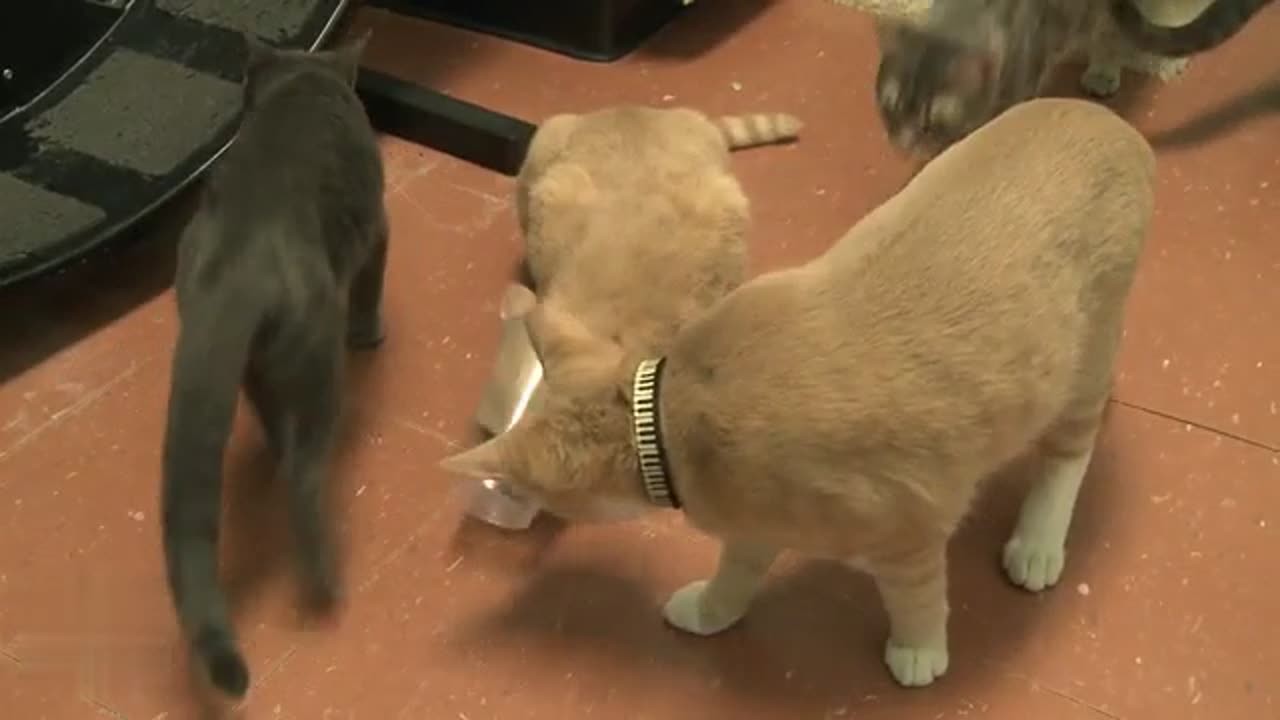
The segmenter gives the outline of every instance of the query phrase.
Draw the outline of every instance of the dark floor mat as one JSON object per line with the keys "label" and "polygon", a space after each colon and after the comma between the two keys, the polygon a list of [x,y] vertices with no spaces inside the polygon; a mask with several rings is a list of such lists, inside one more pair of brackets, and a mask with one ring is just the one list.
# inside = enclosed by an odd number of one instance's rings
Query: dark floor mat
{"label": "dark floor mat", "polygon": [[[105,34],[77,60],[69,58],[65,72],[50,60],[41,69],[57,68],[61,75],[39,92],[0,118],[0,287],[62,265],[113,239],[191,182],[224,149],[233,135],[239,108],[244,47],[242,33],[252,33],[277,46],[316,48],[336,25],[347,0],[133,0],[127,3],[108,0],[76,0],[119,14],[101,25]],[[15,4],[0,12],[0,22],[12,29]],[[5,59],[0,49],[0,66],[22,68],[22,57]]]}

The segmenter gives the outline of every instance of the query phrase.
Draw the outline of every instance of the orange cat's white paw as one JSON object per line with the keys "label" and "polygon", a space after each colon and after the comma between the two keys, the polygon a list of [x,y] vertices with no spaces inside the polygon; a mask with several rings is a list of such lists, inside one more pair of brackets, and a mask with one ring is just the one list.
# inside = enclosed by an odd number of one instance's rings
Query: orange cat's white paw
{"label": "orange cat's white paw", "polygon": [[665,619],[676,628],[695,634],[706,636],[715,634],[726,630],[738,621],[744,613],[745,609],[733,609],[722,607],[717,607],[715,603],[708,602],[706,597],[707,581],[701,580],[689,584],[672,594],[663,611]]}
{"label": "orange cat's white paw", "polygon": [[1060,580],[1065,564],[1065,549],[1061,543],[1033,537],[1025,538],[1015,535],[1004,545],[1003,562],[1008,578],[1015,584],[1029,591],[1038,592],[1054,586]]}
{"label": "orange cat's white paw", "polygon": [[890,639],[886,646],[884,660],[895,680],[904,687],[922,687],[927,686],[946,673],[949,665],[949,655],[946,647],[908,647],[899,645]]}

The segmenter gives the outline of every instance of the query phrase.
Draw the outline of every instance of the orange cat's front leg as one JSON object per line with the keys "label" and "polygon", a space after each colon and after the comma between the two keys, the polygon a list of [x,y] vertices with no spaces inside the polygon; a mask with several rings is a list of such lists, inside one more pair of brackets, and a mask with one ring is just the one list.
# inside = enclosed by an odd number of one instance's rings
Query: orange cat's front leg
{"label": "orange cat's front leg", "polygon": [[727,629],[743,617],[778,554],[778,549],[751,543],[726,541],[723,545],[716,573],[710,580],[696,581],[675,592],[664,607],[664,616],[671,625],[682,630],[703,636],[715,634]]}
{"label": "orange cat's front leg", "polygon": [[947,671],[949,660],[947,640],[947,620],[949,611],[947,597],[947,567],[945,543],[938,543],[874,565],[871,569],[890,620],[890,636],[887,642],[884,659],[895,679],[904,687],[926,687]]}

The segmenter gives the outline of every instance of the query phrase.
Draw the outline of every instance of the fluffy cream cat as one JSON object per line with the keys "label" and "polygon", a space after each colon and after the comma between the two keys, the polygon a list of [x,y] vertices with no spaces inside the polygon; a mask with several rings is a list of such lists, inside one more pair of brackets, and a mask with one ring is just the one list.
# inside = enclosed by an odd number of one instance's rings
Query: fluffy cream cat
{"label": "fluffy cream cat", "polygon": [[[562,331],[560,344],[543,348],[540,358],[547,381],[580,380],[613,370],[622,355],[664,353],[677,329],[744,281],[747,254],[745,236],[749,223],[749,203],[728,165],[730,150],[796,139],[801,123],[787,114],[753,114],[712,119],[692,109],[618,106],[587,113],[554,115],[539,126],[517,179],[516,207],[525,242],[527,265],[537,293],[537,305],[526,313],[528,323],[550,322]],[[594,502],[596,512],[609,510]]]}

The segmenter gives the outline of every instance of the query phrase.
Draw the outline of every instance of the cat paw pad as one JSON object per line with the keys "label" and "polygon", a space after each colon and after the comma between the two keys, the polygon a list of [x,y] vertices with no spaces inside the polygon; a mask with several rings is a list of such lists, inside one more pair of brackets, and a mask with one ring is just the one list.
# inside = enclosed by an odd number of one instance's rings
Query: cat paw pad
{"label": "cat paw pad", "polygon": [[1008,578],[1016,585],[1032,592],[1038,592],[1054,586],[1060,580],[1065,564],[1065,549],[1059,544],[1015,536],[1008,541],[1004,548],[1003,563]]}
{"label": "cat paw pad", "polygon": [[742,612],[737,613],[715,608],[705,601],[705,593],[708,583],[703,580],[691,583],[673,594],[664,607],[663,614],[668,623],[681,630],[698,635],[707,636],[719,633],[729,628],[741,618]]}
{"label": "cat paw pad", "polygon": [[946,673],[949,665],[949,655],[946,647],[909,647],[898,645],[892,639],[886,645],[884,660],[895,680],[904,687],[926,687]]}
{"label": "cat paw pad", "polygon": [[1108,68],[1088,68],[1081,77],[1081,85],[1086,92],[1095,97],[1102,98],[1109,98],[1117,93],[1121,84],[1121,74],[1119,70]]}

